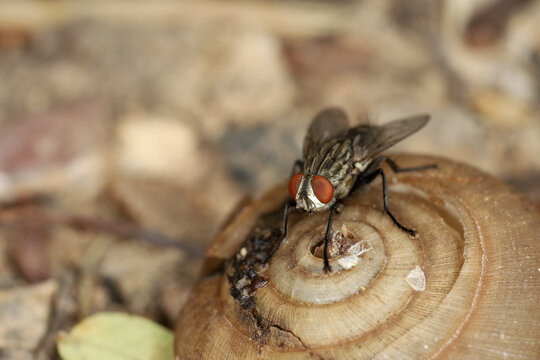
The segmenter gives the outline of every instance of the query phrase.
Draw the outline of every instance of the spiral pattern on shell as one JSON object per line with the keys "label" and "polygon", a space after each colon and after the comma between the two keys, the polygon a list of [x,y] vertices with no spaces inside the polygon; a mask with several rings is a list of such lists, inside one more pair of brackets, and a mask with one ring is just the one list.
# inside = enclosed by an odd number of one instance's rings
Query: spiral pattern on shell
{"label": "spiral pattern on shell", "polygon": [[176,329],[176,353],[179,359],[421,359],[438,358],[484,359],[512,358],[535,359],[540,352],[540,315],[537,307],[540,301],[539,244],[540,215],[528,199],[497,180],[470,167],[439,158],[401,155],[394,158],[400,166],[405,167],[436,163],[439,169],[395,175],[387,169],[390,208],[401,223],[418,231],[418,237],[413,239],[396,227],[382,211],[382,193],[380,183],[376,181],[362,192],[346,199],[343,210],[335,217],[333,255],[330,260],[332,272],[325,274],[318,247],[324,235],[329,213],[313,214],[299,213],[291,214],[288,235],[268,266],[256,266],[258,286],[248,294],[249,304],[243,304],[231,295],[231,288],[242,288],[250,279],[241,278],[242,284],[231,283],[230,266],[220,267],[223,258],[247,256],[246,240],[261,232],[261,219],[279,227],[279,206],[285,198],[285,187],[273,189],[259,201],[244,206],[224,229],[208,253],[206,270],[180,314]]}

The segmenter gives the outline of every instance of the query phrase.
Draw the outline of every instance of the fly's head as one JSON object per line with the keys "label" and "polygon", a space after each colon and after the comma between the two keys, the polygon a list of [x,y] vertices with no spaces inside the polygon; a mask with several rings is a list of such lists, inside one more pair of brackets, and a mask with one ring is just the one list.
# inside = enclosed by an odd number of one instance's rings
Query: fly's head
{"label": "fly's head", "polygon": [[315,212],[324,211],[330,208],[335,203],[334,190],[334,185],[325,177],[318,175],[313,175],[298,173],[291,177],[288,188],[291,199],[295,199],[297,209],[309,212]]}

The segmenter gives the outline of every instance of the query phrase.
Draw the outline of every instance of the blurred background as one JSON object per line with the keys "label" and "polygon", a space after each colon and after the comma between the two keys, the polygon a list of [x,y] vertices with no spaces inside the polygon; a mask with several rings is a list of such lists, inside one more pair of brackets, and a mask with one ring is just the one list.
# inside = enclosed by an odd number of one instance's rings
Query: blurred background
{"label": "blurred background", "polygon": [[293,161],[300,157],[303,137],[312,117],[325,106],[341,106],[353,121],[367,114],[371,122],[378,124],[417,113],[431,113],[431,122],[423,130],[396,146],[395,151],[435,154],[471,164],[510,183],[540,204],[540,1],[527,0],[291,1],[197,1],[82,1],[0,1],[0,324],[0,359],[56,359],[54,336],[89,314],[109,309],[133,312],[170,326],[197,276],[201,255],[233,207],[245,196],[259,197],[267,188],[288,178]]}

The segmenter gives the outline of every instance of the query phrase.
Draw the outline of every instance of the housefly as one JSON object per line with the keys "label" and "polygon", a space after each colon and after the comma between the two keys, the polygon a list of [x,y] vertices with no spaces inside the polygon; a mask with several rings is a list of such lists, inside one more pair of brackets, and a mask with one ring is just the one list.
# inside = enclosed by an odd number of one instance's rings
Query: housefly
{"label": "housefly", "polygon": [[312,122],[305,137],[303,149],[303,158],[295,162],[288,186],[289,198],[284,207],[282,235],[266,261],[271,258],[287,235],[287,225],[290,206],[295,206],[298,210],[310,213],[330,210],[329,218],[324,240],[324,271],[328,272],[330,268],[328,257],[328,243],[335,212],[342,206],[340,201],[356,190],[370,183],[380,175],[382,181],[382,190],[384,211],[397,227],[411,236],[416,237],[416,231],[401,224],[389,210],[387,185],[384,171],[380,166],[384,160],[395,173],[436,168],[436,165],[431,165],[407,168],[401,168],[393,160],[380,153],[422,128],[429,120],[429,115],[418,115],[391,122],[381,126],[364,124],[351,128],[346,115],[340,108],[329,108],[319,113]]}

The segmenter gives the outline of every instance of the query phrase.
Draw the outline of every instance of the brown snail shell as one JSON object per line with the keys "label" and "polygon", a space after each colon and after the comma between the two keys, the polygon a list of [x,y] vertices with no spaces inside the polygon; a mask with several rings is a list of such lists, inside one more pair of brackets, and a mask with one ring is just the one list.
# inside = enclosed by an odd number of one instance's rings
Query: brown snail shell
{"label": "brown snail shell", "polygon": [[[343,210],[335,218],[333,229],[344,229],[333,245],[348,241],[348,249],[338,248],[330,262],[333,271],[326,275],[316,246],[323,236],[328,214],[292,213],[290,219],[289,234],[267,267],[255,266],[258,281],[250,289],[245,278],[234,278],[236,260],[248,255],[253,249],[244,242],[250,235],[265,240],[273,239],[270,231],[256,229],[269,224],[280,226],[279,207],[287,194],[284,186],[272,190],[259,201],[246,205],[224,229],[208,253],[206,270],[180,314],[176,328],[175,350],[178,359],[424,359],[428,358],[477,359],[537,359],[540,355],[540,215],[528,199],[494,178],[468,166],[433,157],[402,155],[393,158],[403,167],[436,163],[440,169],[396,175],[388,171],[390,208],[400,222],[417,230],[419,236],[414,240],[398,229],[382,211],[381,187],[378,181],[364,191],[347,199]],[[230,288],[245,291],[241,298],[231,296]],[[351,246],[360,243],[364,251],[350,254]],[[229,257],[233,257],[220,269],[219,264]]]}

